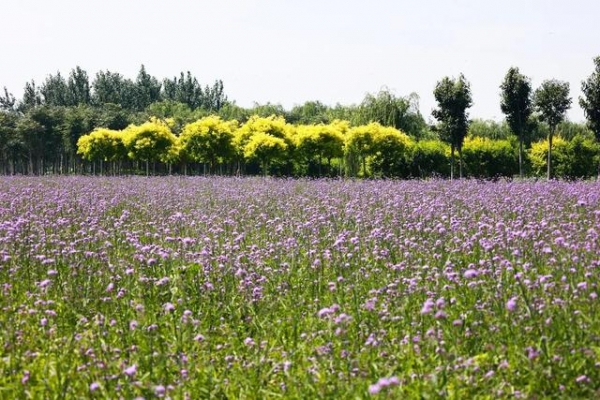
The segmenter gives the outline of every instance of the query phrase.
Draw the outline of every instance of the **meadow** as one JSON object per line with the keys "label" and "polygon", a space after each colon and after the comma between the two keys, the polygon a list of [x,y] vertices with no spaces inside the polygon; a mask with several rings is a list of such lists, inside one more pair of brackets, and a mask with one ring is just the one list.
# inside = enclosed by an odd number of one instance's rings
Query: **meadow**
{"label": "meadow", "polygon": [[1,177],[0,192],[0,398],[161,398],[302,399],[333,398],[594,398],[600,396],[600,328],[598,286],[600,271],[600,182],[525,181],[486,183],[475,181],[292,180],[260,178],[107,177]]}

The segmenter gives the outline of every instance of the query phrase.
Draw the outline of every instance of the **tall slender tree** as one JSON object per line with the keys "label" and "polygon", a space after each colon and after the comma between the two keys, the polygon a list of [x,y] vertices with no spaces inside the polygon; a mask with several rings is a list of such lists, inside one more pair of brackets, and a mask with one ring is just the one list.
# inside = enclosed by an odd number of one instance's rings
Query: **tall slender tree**
{"label": "tall slender tree", "polygon": [[91,101],[91,95],[89,79],[86,71],[85,71],[78,66],[71,71],[67,84],[69,105],[88,105]]}
{"label": "tall slender tree", "polygon": [[[594,58],[595,70],[587,79],[583,81],[581,87],[583,96],[579,98],[579,103],[588,121],[588,125],[593,132],[597,141],[600,141],[600,55],[599,57]],[[598,175],[600,178],[600,162],[598,165]]]}
{"label": "tall slender tree", "polygon": [[42,100],[39,88],[36,85],[34,80],[30,81],[32,82],[27,82],[25,85],[23,97],[18,107],[19,111],[25,111],[38,106],[42,105]]}
{"label": "tall slender tree", "polygon": [[8,92],[8,90],[5,86],[3,90],[4,91],[4,95],[0,95],[0,110],[10,111],[14,111],[16,103],[16,99],[13,94]]}
{"label": "tall slender tree", "polygon": [[523,148],[525,129],[529,118],[533,110],[532,101],[532,87],[529,78],[520,73],[518,68],[512,66],[508,71],[501,85],[501,110],[506,116],[507,121],[513,133],[518,137],[519,143],[519,174],[522,179],[523,176]]}
{"label": "tall slender tree", "polygon": [[44,105],[53,106],[69,106],[70,104],[68,86],[66,81],[59,71],[56,75],[50,74],[41,86],[40,91]]}
{"label": "tall slender tree", "polygon": [[547,122],[550,129],[548,135],[547,179],[551,179],[552,175],[552,140],[556,130],[557,125],[564,120],[568,109],[570,108],[572,100],[569,96],[569,83],[553,79],[544,81],[541,86],[535,91],[534,100],[535,109],[539,112],[541,120]]}
{"label": "tall slender tree", "polygon": [[457,79],[452,79],[445,77],[438,82],[434,91],[434,95],[438,104],[438,108],[433,110],[432,114],[441,124],[441,131],[443,139],[449,143],[451,148],[451,180],[454,176],[454,157],[455,151],[458,151],[459,159],[459,177],[463,178],[462,153],[462,146],[468,131],[469,122],[467,110],[472,104],[472,99],[470,85],[462,73]]}
{"label": "tall slender tree", "polygon": [[142,111],[151,104],[161,99],[161,83],[154,77],[147,73],[144,65],[142,65],[135,84],[135,91],[136,95],[135,100],[135,104],[137,111]]}

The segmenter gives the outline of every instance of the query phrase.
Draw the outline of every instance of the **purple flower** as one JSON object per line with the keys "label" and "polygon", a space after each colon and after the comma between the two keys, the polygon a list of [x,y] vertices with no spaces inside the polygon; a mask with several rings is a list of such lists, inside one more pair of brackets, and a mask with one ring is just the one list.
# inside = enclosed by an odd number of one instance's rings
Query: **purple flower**
{"label": "purple flower", "polygon": [[478,276],[478,271],[474,269],[468,269],[464,272],[463,277],[467,279],[472,279]]}
{"label": "purple flower", "polygon": [[368,390],[369,394],[373,395],[378,394],[381,390],[381,388],[379,384],[373,384],[369,386]]}
{"label": "purple flower", "polygon": [[515,297],[513,297],[509,299],[506,304],[506,308],[509,312],[513,312],[516,309],[517,305],[517,298]]}
{"label": "purple flower", "polygon": [[428,314],[432,312],[434,308],[435,303],[430,299],[427,299],[424,303],[422,308],[421,310],[421,314]]}
{"label": "purple flower", "polygon": [[136,365],[132,365],[124,370],[125,375],[131,377],[136,374],[137,370],[137,366]]}
{"label": "purple flower", "polygon": [[156,396],[159,397],[164,397],[164,396],[166,392],[166,388],[162,385],[157,385],[154,390]]}
{"label": "purple flower", "polygon": [[94,391],[100,388],[100,384],[96,382],[92,382],[94,383],[91,383],[89,387],[90,391]]}

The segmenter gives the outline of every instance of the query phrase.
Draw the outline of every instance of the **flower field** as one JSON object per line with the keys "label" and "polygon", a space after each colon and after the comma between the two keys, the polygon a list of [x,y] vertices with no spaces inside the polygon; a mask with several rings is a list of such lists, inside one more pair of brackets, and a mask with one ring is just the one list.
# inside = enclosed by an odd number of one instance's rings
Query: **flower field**
{"label": "flower field", "polygon": [[1,177],[0,188],[0,398],[249,398],[594,398],[600,396],[600,288],[600,182],[533,182],[288,180],[249,178],[203,178]]}

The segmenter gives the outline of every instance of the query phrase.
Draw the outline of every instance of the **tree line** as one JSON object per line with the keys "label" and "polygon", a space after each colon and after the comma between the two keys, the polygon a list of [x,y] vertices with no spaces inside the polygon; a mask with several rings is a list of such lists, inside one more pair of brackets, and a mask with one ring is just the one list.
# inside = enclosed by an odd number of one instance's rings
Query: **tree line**
{"label": "tree line", "polygon": [[507,119],[501,123],[470,119],[467,111],[472,105],[470,84],[462,74],[457,78],[445,77],[437,83],[434,93],[438,106],[432,113],[437,122],[428,124],[420,113],[417,95],[397,96],[386,90],[366,95],[361,104],[327,106],[317,101],[310,101],[286,111],[282,106],[268,103],[244,109],[226,97],[222,80],[204,86],[189,72],[161,80],[150,75],[142,64],[136,80],[127,79],[117,72],[100,71],[91,82],[85,71],[76,66],[66,78],[59,73],[50,76],[39,86],[33,81],[26,83],[22,97],[18,100],[5,89],[0,96],[0,174],[95,173],[268,174],[294,176],[425,177],[455,175],[484,177],[545,174],[549,177],[588,177],[597,173],[600,132],[600,60],[594,58],[595,70],[582,84],[583,96],[578,100],[588,120],[586,125],[565,121],[565,114],[571,104],[568,83],[548,79],[534,91],[529,80],[516,67],[509,70],[500,86],[500,105]]}

